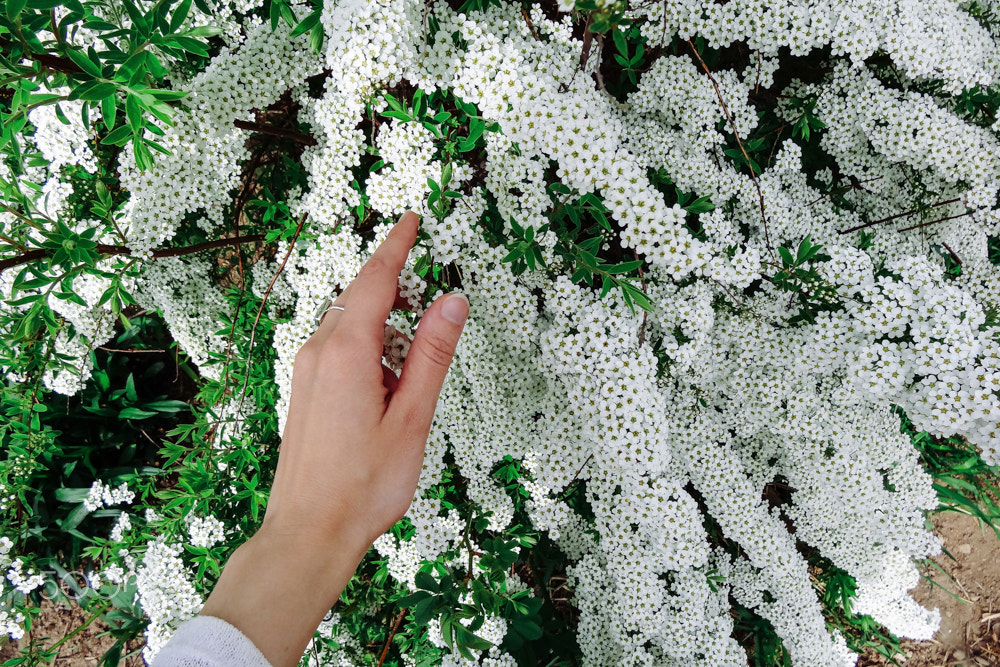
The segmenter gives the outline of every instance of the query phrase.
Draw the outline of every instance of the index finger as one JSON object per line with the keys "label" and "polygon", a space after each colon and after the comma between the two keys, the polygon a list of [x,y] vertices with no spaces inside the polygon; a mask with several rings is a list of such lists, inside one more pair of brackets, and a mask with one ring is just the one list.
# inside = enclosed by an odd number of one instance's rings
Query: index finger
{"label": "index finger", "polygon": [[345,308],[338,319],[338,328],[357,334],[359,346],[370,347],[376,359],[380,356],[385,322],[398,294],[398,280],[410,250],[416,239],[419,219],[416,213],[407,210],[390,232],[387,237],[362,268],[358,275],[337,301]]}

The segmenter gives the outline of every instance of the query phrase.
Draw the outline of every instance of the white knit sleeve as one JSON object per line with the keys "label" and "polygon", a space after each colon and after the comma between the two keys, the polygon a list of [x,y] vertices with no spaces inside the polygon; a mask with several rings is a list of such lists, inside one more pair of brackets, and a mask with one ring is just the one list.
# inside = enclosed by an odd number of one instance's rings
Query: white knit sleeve
{"label": "white knit sleeve", "polygon": [[208,616],[197,616],[180,625],[172,637],[157,654],[150,667],[271,667],[270,663],[251,641],[235,627],[222,619]]}

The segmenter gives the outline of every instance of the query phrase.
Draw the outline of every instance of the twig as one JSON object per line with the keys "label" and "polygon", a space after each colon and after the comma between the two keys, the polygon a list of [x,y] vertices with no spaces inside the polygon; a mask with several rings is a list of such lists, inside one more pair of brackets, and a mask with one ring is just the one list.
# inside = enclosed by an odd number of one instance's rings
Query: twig
{"label": "twig", "polygon": [[384,647],[376,667],[382,667],[383,664],[389,650],[392,641],[400,626],[403,619],[408,611],[408,608],[404,608],[397,616],[390,634]]}
{"label": "twig", "polygon": [[[842,235],[847,234],[876,225],[891,221],[911,215],[918,212],[918,209],[911,209],[911,210],[857,226],[837,232]],[[954,203],[961,202],[960,197],[946,201],[937,203],[929,206],[927,209],[939,207]]]}
{"label": "twig", "polygon": [[244,130],[286,138],[308,146],[315,146],[318,142],[313,136],[292,130],[271,126],[266,124],[240,120],[234,120],[234,126]]}
{"label": "twig", "polygon": [[720,87],[716,79],[699,53],[692,40],[687,41],[695,57],[709,78],[712,84],[739,148],[749,168],[751,179],[757,191],[762,219],[766,245],[769,253],[774,257],[774,252],[770,241],[764,196],[751,161],[737,130],[736,126],[730,111],[724,100]]}
{"label": "twig", "polygon": [[959,266],[963,266],[963,263],[959,257],[947,244],[942,242],[943,247],[947,250],[954,261],[956,261]]}
{"label": "twig", "polygon": [[[187,255],[219,247],[262,241],[266,239],[266,235],[250,235],[252,236],[236,237],[219,239],[177,248],[153,249],[152,254],[154,259]],[[17,257],[0,260],[0,272],[21,265],[50,256],[54,251],[47,249],[37,249],[28,251]],[[122,255],[128,256],[132,255],[132,249],[123,245],[117,245],[97,244],[98,253],[109,256]]]}
{"label": "twig", "polygon": [[572,479],[570,483],[571,485],[578,478],[582,471],[593,458],[594,454],[592,452],[580,467]]}
{"label": "twig", "polygon": [[251,332],[247,357],[247,363],[244,372],[245,376],[238,409],[235,414],[240,414],[242,410],[248,385],[252,355],[257,327],[264,308],[275,283],[282,272],[291,254],[295,248],[297,239],[308,216],[308,211],[302,217],[289,243],[288,249],[280,265],[271,280],[264,294],[257,312]]}
{"label": "twig", "polygon": [[[629,105],[621,103],[606,88],[603,76],[600,70],[600,62],[595,70],[599,88],[611,99],[613,106],[620,110],[627,110]],[[598,52],[603,54],[603,34],[597,34],[598,48]]]}
{"label": "twig", "polygon": [[168,350],[160,349],[119,349],[103,347],[99,347],[96,349],[108,352],[125,353],[166,353]]}
{"label": "twig", "polygon": [[901,232],[909,231],[929,226],[941,222],[968,216],[982,209],[974,209],[976,210],[971,210],[964,213],[946,217],[909,227],[899,230]]}
{"label": "twig", "polygon": [[522,15],[533,37],[537,41],[541,41],[541,39],[537,33],[531,21],[530,16],[526,9],[522,7]]}

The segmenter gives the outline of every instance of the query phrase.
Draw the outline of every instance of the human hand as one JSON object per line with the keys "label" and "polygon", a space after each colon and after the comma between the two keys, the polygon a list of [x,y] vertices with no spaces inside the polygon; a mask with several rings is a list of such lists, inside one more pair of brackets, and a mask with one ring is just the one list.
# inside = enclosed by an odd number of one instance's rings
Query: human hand
{"label": "human hand", "polygon": [[407,211],[335,304],[345,309],[328,311],[318,329],[296,355],[292,381],[292,394],[275,477],[261,530],[232,555],[201,613],[225,620],[247,635],[273,666],[295,665],[324,615],[329,611],[373,541],[406,513],[416,489],[437,400],[470,308],[462,295],[441,296],[422,316],[399,378],[381,363],[385,321],[392,307],[406,307],[398,295],[398,278],[417,235],[418,215]]}
{"label": "human hand", "polygon": [[418,215],[408,211],[335,303],[345,310],[328,310],[315,334],[302,347],[295,359],[290,405],[274,482],[262,528],[324,539],[333,531],[342,539],[346,533],[366,548],[405,514],[415,491],[436,403],[468,312],[468,300],[462,295],[447,295],[438,299],[423,315],[399,378],[381,362],[385,321],[392,307],[406,307],[398,295],[398,278],[417,235]]}

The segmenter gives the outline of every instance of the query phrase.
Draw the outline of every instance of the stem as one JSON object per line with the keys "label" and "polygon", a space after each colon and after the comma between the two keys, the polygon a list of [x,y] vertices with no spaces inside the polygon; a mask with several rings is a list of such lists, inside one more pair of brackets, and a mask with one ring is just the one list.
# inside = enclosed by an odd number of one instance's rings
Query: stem
{"label": "stem", "polygon": [[977,209],[975,210],[970,210],[964,213],[954,215],[915,225],[899,230],[901,232],[909,231],[929,226],[941,222],[968,216],[982,209]]}
{"label": "stem", "polygon": [[[249,236],[219,239],[215,240],[178,248],[169,248],[152,250],[154,259],[187,255],[219,247],[267,240],[265,235],[252,235]],[[0,260],[0,272],[21,265],[50,256],[53,251],[46,248],[27,251],[17,257]],[[131,248],[121,245],[115,245],[97,244],[97,251],[106,256],[124,255],[129,257],[132,253]]]}
{"label": "stem", "polygon": [[408,611],[408,608],[404,608],[397,616],[390,634],[384,647],[376,667],[382,667],[383,664],[389,650],[391,643],[399,628],[403,619]]}
{"label": "stem", "polygon": [[[860,225],[844,230],[838,231],[838,234],[844,235],[880,224],[891,221],[917,213],[920,209],[910,209],[912,210]],[[961,198],[955,198],[950,200],[933,204],[926,208],[927,210],[938,207],[960,202]]]}
{"label": "stem", "polygon": [[57,648],[86,628],[96,620],[105,612],[110,608],[112,603],[108,602],[98,611],[93,614],[81,625],[48,648],[47,651],[51,651]]}
{"label": "stem", "polygon": [[751,179],[757,191],[762,219],[766,246],[773,259],[774,252],[770,241],[764,196],[748,154],[738,133],[735,123],[723,97],[717,81],[691,40],[687,41],[698,62],[709,78],[712,84],[739,148],[749,168]]}
{"label": "stem", "polygon": [[259,133],[291,139],[297,142],[310,146],[315,146],[318,142],[313,136],[292,130],[272,126],[261,123],[239,120],[235,120],[233,124],[237,128]]}
{"label": "stem", "polygon": [[288,245],[288,249],[280,265],[271,280],[265,292],[255,318],[251,333],[247,355],[247,362],[244,372],[245,376],[239,406],[235,414],[241,413],[249,381],[252,355],[257,327],[270,294],[277,279],[282,272],[290,256],[295,248],[296,241],[308,217],[308,213],[304,213],[298,224],[294,234]]}

